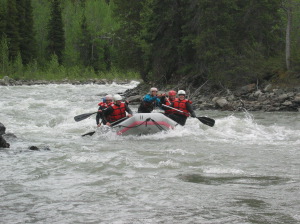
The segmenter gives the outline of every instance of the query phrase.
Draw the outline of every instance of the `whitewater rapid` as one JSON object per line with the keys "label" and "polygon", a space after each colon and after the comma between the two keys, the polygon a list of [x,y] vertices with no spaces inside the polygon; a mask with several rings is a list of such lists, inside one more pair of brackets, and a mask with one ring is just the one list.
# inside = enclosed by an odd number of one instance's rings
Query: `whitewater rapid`
{"label": "whitewater rapid", "polygon": [[[8,149],[0,149],[0,162],[2,170],[0,176],[0,223],[170,223],[299,223],[300,199],[300,179],[299,175],[300,163],[300,132],[299,113],[281,112],[272,113],[254,112],[195,111],[197,116],[207,116],[216,120],[215,127],[206,126],[194,118],[188,118],[186,126],[148,136],[118,136],[111,130],[102,131],[103,127],[97,129],[95,115],[78,123],[73,120],[76,115],[97,111],[99,103],[106,94],[121,93],[138,85],[137,80],[124,85],[115,83],[103,85],[66,85],[0,86],[0,122],[6,126],[6,132],[15,134],[16,138],[10,137],[8,141],[12,147]],[[27,148],[33,145],[39,147],[41,151],[32,151]],[[90,131],[97,131],[93,136],[80,136]],[[138,106],[129,104],[135,114]]]}

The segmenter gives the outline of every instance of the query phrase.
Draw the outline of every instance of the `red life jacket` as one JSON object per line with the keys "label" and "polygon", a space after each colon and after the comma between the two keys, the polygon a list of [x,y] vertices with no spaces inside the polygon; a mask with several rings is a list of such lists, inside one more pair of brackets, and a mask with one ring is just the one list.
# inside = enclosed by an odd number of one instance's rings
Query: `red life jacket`
{"label": "red life jacket", "polygon": [[181,101],[178,99],[176,99],[173,104],[173,107],[186,113],[183,113],[175,111],[174,113],[187,116],[188,118],[189,116],[189,112],[186,107],[186,103],[190,101],[185,99]]}
{"label": "red life jacket", "polygon": [[103,107],[101,108],[106,108],[113,104],[113,102],[107,103],[101,102],[97,104],[99,105],[97,106]]}
{"label": "red life jacket", "polygon": [[112,105],[113,111],[110,115],[110,121],[113,122],[118,120],[124,117],[126,117],[126,108],[125,103],[122,102],[119,106],[115,104]]}
{"label": "red life jacket", "polygon": [[[167,100],[165,104],[168,106],[170,106],[172,102],[176,102],[174,101],[178,100],[178,98],[173,99],[175,100],[168,99],[170,100]],[[166,111],[165,109],[165,114],[172,114],[176,112],[175,110],[171,109],[167,109]]]}

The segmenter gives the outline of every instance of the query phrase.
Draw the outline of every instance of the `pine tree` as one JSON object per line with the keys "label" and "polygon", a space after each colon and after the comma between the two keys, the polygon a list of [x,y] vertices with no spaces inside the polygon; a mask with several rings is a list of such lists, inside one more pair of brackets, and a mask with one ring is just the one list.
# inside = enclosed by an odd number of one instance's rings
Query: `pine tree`
{"label": "pine tree", "polygon": [[0,1],[0,40],[2,36],[4,36],[6,29],[6,7],[5,9],[6,5],[4,4],[2,4],[4,3]]}
{"label": "pine tree", "polygon": [[19,21],[19,25],[20,43],[20,51],[23,63],[23,64],[27,64],[35,58],[36,52],[36,45],[34,37],[33,26],[33,18],[32,11],[31,0],[17,0],[17,5]]}
{"label": "pine tree", "polygon": [[65,46],[64,28],[63,27],[62,14],[59,0],[53,0],[51,6],[51,16],[50,20],[48,24],[48,39],[49,43],[47,48],[49,55],[56,54],[58,58],[58,62],[62,65],[63,57],[63,53]]}
{"label": "pine tree", "polygon": [[91,35],[87,27],[87,23],[86,18],[87,17],[83,16],[81,27],[81,32],[82,36],[80,40],[79,41],[79,47],[80,59],[83,64],[83,65],[87,67],[92,65],[92,40]]}
{"label": "pine tree", "polygon": [[134,69],[140,71],[144,80],[147,81],[147,72],[144,66],[143,58],[143,54],[141,46],[140,34],[142,30],[141,19],[141,14],[143,7],[143,1],[129,0],[114,0],[113,3],[115,4],[114,11],[114,15],[120,24],[120,28],[117,30],[116,35],[118,38],[115,40],[118,47],[118,65],[124,69]]}
{"label": "pine tree", "polygon": [[18,55],[20,48],[19,49],[20,43],[19,27],[18,18],[18,13],[16,5],[16,0],[11,0],[7,2],[7,4],[6,31],[7,38],[9,43],[9,57],[11,61],[15,60]]}

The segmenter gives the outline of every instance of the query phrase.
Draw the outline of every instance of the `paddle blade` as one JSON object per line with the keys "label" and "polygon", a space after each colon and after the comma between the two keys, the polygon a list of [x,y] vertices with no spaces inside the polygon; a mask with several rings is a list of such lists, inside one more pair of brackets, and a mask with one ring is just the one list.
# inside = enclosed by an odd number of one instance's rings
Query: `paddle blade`
{"label": "paddle blade", "polygon": [[96,132],[94,131],[90,132],[87,133],[82,135],[82,137],[87,136],[87,135],[91,136]]}
{"label": "paddle blade", "polygon": [[209,126],[212,127],[214,126],[215,122],[215,120],[207,117],[197,117],[198,120],[204,124]]}
{"label": "paddle blade", "polygon": [[87,113],[75,116],[74,119],[76,122],[83,120],[89,117],[93,114],[97,113],[98,112],[95,112],[91,113]]}

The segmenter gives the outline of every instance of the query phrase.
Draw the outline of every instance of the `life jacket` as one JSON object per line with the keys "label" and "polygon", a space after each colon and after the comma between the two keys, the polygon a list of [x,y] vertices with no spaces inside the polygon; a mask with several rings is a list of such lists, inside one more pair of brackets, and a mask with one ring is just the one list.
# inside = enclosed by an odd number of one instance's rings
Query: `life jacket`
{"label": "life jacket", "polygon": [[110,115],[110,121],[113,122],[118,120],[124,117],[126,117],[126,108],[125,103],[122,102],[119,106],[115,104],[112,105],[113,111]]}
{"label": "life jacket", "polygon": [[[166,105],[169,106],[171,105],[171,103],[176,101],[177,100],[179,99],[177,98],[173,99],[175,100],[170,100],[170,99],[165,102]],[[166,109],[165,112],[165,114],[174,114],[175,112],[175,110],[171,109]]]}
{"label": "life jacket", "polygon": [[179,99],[175,99],[175,101],[173,103],[173,107],[186,113],[182,113],[175,111],[174,112],[174,113],[182,115],[189,117],[189,112],[186,107],[186,103],[190,101],[185,99],[181,101]]}
{"label": "life jacket", "polygon": [[99,106],[103,108],[107,108],[113,104],[113,102],[107,103],[103,102],[99,102],[101,103],[98,103],[98,107]]}

